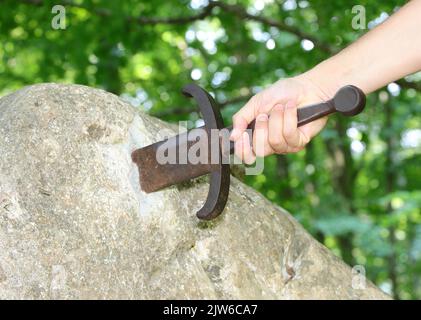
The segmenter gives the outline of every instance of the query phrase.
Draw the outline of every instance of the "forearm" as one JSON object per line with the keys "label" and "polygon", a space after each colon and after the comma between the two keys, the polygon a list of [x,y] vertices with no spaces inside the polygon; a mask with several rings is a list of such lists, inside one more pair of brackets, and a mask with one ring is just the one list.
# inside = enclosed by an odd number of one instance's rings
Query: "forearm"
{"label": "forearm", "polygon": [[339,87],[350,84],[360,87],[364,92],[369,93],[378,89],[389,83],[415,72],[421,70],[421,0],[413,0],[406,5],[382,24],[366,34],[360,39],[336,55],[320,64],[305,74],[331,95]]}

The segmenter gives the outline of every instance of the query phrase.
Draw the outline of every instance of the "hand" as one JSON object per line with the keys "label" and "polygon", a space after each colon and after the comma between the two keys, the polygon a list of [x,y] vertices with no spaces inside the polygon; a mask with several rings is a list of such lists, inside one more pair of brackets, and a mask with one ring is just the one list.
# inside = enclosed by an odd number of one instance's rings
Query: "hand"
{"label": "hand", "polygon": [[[327,117],[309,123],[301,127],[297,127],[297,108],[303,106],[327,100],[331,98],[336,90],[326,88],[323,89],[316,85],[314,80],[312,80],[305,74],[292,78],[280,80],[266,89],[252,97],[243,108],[238,111],[233,117],[233,131],[231,135],[231,140],[235,141],[235,155],[248,165],[255,161],[256,156],[263,157],[274,153],[281,154],[297,152],[303,149],[308,142],[323,129],[326,123]],[[253,145],[250,144],[250,138],[246,130],[247,126],[256,118],[255,130],[253,136]]]}

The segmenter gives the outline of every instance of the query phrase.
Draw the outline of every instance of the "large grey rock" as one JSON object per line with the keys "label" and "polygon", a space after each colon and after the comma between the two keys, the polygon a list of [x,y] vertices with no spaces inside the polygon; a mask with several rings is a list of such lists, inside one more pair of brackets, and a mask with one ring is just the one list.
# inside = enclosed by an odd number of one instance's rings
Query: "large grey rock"
{"label": "large grey rock", "polygon": [[42,84],[25,88],[0,99],[0,299],[45,298],[78,299],[115,298],[119,299],[178,298],[247,298],[268,299],[330,298],[338,299],[387,298],[384,294],[369,282],[362,290],[351,269],[310,236],[288,213],[271,203],[254,190],[233,178],[228,205],[223,215],[213,223],[199,223],[194,214],[206,197],[208,186],[203,179],[184,186],[173,187],[151,194],[145,194],[139,189],[137,169],[130,159],[131,150],[164,138],[161,129],[171,127],[136,110],[112,94],[82,86],[70,85]]}

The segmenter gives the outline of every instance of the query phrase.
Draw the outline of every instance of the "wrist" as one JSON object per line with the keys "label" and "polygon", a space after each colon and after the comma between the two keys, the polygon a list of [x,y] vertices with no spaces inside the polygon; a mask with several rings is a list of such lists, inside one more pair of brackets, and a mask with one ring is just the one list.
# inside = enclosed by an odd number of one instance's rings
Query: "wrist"
{"label": "wrist", "polygon": [[325,99],[331,99],[341,87],[348,84],[342,83],[343,79],[342,72],[338,67],[333,66],[330,61],[324,61],[301,75],[304,79],[317,89],[323,97]]}

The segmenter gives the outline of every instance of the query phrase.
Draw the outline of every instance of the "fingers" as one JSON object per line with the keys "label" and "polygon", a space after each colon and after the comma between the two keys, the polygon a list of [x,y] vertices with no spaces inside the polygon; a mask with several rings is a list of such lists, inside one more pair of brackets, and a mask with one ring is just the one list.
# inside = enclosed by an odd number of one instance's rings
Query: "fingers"
{"label": "fingers", "polygon": [[298,130],[297,123],[298,123],[297,112],[297,104],[293,101],[288,101],[285,106],[283,124],[283,136],[285,141],[287,145],[286,152],[292,152],[300,150],[306,143],[304,141],[302,132]]}
{"label": "fingers", "polygon": [[[243,108],[240,109],[233,117],[233,129],[230,138],[231,140],[235,141],[235,155],[245,163],[248,164],[252,164],[255,160],[256,156],[253,151],[250,141],[250,138],[246,130],[248,126],[256,117],[258,113],[258,110],[263,102],[263,98],[261,94],[257,94],[250,99]],[[262,124],[259,125],[261,128]],[[256,122],[257,125],[257,119]]]}
{"label": "fingers", "polygon": [[235,153],[236,156],[241,159],[244,163],[249,164],[255,163],[254,162],[256,158],[253,152],[251,145],[249,136],[247,132],[243,132],[241,136],[235,143],[234,149]]}
{"label": "fingers", "polygon": [[233,117],[233,130],[231,134],[231,140],[236,141],[241,137],[243,133],[247,128],[248,125],[254,120],[258,113],[259,107],[261,106],[263,97],[262,98],[262,94],[257,94],[250,99],[243,108],[240,109]]}
{"label": "fingers", "polygon": [[236,156],[243,160],[247,164],[251,164],[256,160],[256,156],[263,157],[270,154],[274,153],[269,143],[268,138],[268,114],[259,114],[256,118],[253,135],[253,142],[252,147],[250,143],[250,138],[247,132],[243,132],[242,137],[236,141],[235,146],[235,152]]}
{"label": "fingers", "polygon": [[315,135],[317,135],[326,124],[328,117],[323,117],[323,118],[316,120],[305,125],[299,128],[299,130],[302,134],[304,141],[305,144],[309,142]]}
{"label": "fingers", "polygon": [[230,136],[230,140],[234,141],[238,141],[242,136],[243,132],[247,129],[249,123],[247,119],[249,119],[249,117],[245,118],[242,114],[237,114],[233,116],[233,129]]}
{"label": "fingers", "polygon": [[274,152],[271,147],[268,140],[268,132],[269,134],[268,121],[269,119],[267,114],[264,113],[257,116],[253,136],[253,150],[255,155],[259,157],[263,157],[270,154]]}
{"label": "fingers", "polygon": [[[284,104],[278,103],[272,109],[269,116],[265,113],[259,114],[256,118],[256,122],[253,137],[253,144],[251,148],[250,143],[250,137],[244,130],[237,139],[235,145],[235,154],[247,164],[252,164],[255,160],[256,156],[263,157],[275,153],[282,154],[301,151],[305,146],[316,133],[321,130],[324,124],[318,123],[317,121],[298,128],[297,103],[293,100],[289,100]],[[255,118],[236,118],[237,123],[245,130],[250,122]],[[320,120],[325,122],[327,120]]]}
{"label": "fingers", "polygon": [[287,152],[287,144],[285,140],[283,135],[284,119],[284,109],[283,105],[277,104],[272,110],[270,115],[269,124],[269,132],[268,141],[271,147],[275,151],[273,152],[281,154]]}
{"label": "fingers", "polygon": [[306,130],[301,130],[297,126],[298,122],[297,111],[297,105],[295,101],[289,100],[284,106],[280,105],[275,106],[270,115],[269,124],[269,134],[268,138],[270,146],[275,153],[282,154],[301,151],[309,141]]}

